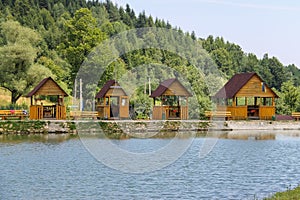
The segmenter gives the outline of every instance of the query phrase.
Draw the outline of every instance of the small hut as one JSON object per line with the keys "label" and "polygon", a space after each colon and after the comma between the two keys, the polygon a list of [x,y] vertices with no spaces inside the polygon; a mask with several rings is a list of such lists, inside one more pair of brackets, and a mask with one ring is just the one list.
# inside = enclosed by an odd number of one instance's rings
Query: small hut
{"label": "small hut", "polygon": [[[31,101],[30,112],[30,119],[36,119],[34,120],[45,119],[58,119],[56,120],[66,119],[66,108],[64,104],[64,97],[66,97],[69,95],[50,77],[49,77],[42,80],[42,81],[26,96],[31,98],[30,103]],[[55,103],[51,103],[54,102],[55,100]]]}
{"label": "small hut", "polygon": [[243,73],[235,75],[217,92],[213,98],[215,99],[217,106],[217,111],[230,111],[232,119],[271,119],[275,114],[275,98],[278,98],[278,95],[255,73]]}
{"label": "small hut", "polygon": [[117,81],[113,80],[108,80],[96,96],[97,102],[97,106],[96,106],[98,113],[98,118],[103,119],[122,119],[129,118],[129,104],[128,97],[124,90],[122,88]]}
{"label": "small hut", "polygon": [[166,120],[177,119],[179,120],[188,119],[188,97],[192,96],[190,92],[183,86],[177,78],[174,78],[163,81],[156,90],[152,93],[150,97],[152,97],[154,101],[153,113],[152,114],[152,119],[157,120]]}

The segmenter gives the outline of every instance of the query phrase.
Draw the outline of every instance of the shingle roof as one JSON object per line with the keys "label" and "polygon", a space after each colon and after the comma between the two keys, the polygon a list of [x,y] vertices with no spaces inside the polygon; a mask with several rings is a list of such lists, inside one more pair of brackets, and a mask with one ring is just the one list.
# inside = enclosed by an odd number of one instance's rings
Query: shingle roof
{"label": "shingle roof", "polygon": [[33,90],[26,95],[26,97],[31,97],[36,94],[36,92],[40,91],[39,90],[47,81],[52,80],[57,86],[64,94],[64,96],[68,96],[68,95],[55,81],[50,77],[43,79]]}
{"label": "shingle roof", "polygon": [[[119,85],[117,81],[115,80],[109,80],[109,82],[108,80],[97,94],[95,98],[101,98],[105,97],[106,94],[111,87],[112,86],[116,83]],[[121,87],[120,89],[126,94],[126,93]]]}
{"label": "shingle roof", "polygon": [[[178,81],[179,84],[182,85],[183,88],[185,88],[178,80],[177,78],[170,78],[172,79],[168,79],[162,82],[154,92],[153,90],[153,93],[149,96],[153,98],[156,97],[162,96],[167,89],[170,88],[171,85],[176,81]],[[188,90],[186,90],[189,95],[187,96],[192,96]]]}
{"label": "shingle roof", "polygon": [[[244,85],[255,75],[256,75],[263,81],[255,72],[250,72],[252,73],[243,73],[234,75],[215,95],[214,98],[233,98]],[[274,93],[276,96],[278,95],[274,92]]]}

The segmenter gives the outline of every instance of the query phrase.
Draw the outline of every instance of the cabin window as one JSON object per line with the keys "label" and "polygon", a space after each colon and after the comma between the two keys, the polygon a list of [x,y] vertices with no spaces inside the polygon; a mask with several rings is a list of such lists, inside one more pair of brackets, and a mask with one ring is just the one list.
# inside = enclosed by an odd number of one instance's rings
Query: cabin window
{"label": "cabin window", "polygon": [[262,104],[265,106],[272,106],[272,98],[270,97],[265,97],[263,98],[262,99]]}
{"label": "cabin window", "polygon": [[163,105],[174,106],[178,106],[178,96],[163,96]]}
{"label": "cabin window", "polygon": [[119,101],[118,103],[119,98],[117,97],[111,97],[110,100],[110,104],[111,106],[115,106],[119,105]]}
{"label": "cabin window", "polygon": [[227,106],[232,106],[233,104],[233,99],[229,98],[231,99],[227,99]]}
{"label": "cabin window", "polygon": [[245,106],[246,104],[246,97],[236,97],[236,105],[239,106]]}
{"label": "cabin window", "polygon": [[101,105],[105,104],[104,103],[104,98],[99,98],[98,100],[98,104]]}
{"label": "cabin window", "polygon": [[256,106],[260,105],[260,97],[247,97],[247,105],[252,106]]}
{"label": "cabin window", "polygon": [[127,98],[122,98],[121,100],[121,104],[122,106],[126,106],[127,104]]}
{"label": "cabin window", "polygon": [[162,101],[160,97],[156,97],[158,98],[154,98],[154,106],[161,106],[162,105]]}
{"label": "cabin window", "polygon": [[106,97],[105,101],[106,105],[109,105],[109,97]]}
{"label": "cabin window", "polygon": [[266,84],[263,82],[261,83],[262,87],[262,92],[266,92]]}
{"label": "cabin window", "polygon": [[181,97],[179,98],[180,102],[180,105],[183,106],[187,106],[187,98],[185,97]]}
{"label": "cabin window", "polygon": [[218,105],[225,106],[226,104],[225,105],[226,99],[222,98],[218,99],[217,98],[217,103]]}

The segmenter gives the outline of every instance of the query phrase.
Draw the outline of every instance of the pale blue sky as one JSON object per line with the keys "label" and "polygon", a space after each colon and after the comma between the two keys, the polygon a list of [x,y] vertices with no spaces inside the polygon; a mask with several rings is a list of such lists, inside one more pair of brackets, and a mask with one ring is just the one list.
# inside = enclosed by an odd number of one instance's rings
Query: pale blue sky
{"label": "pale blue sky", "polygon": [[266,1],[258,0],[247,1],[239,0],[112,0],[117,4],[125,7],[127,2],[136,14],[145,10],[146,14],[155,17],[169,21],[172,26],[180,27],[182,30],[191,32],[193,29],[198,37],[205,38],[209,35],[218,36],[223,36],[225,40],[228,40],[241,46],[244,51],[248,53],[255,53],[260,59],[264,53],[268,53],[270,57],[275,56],[285,65],[294,63],[300,68],[300,1],[292,0],[264,0]]}

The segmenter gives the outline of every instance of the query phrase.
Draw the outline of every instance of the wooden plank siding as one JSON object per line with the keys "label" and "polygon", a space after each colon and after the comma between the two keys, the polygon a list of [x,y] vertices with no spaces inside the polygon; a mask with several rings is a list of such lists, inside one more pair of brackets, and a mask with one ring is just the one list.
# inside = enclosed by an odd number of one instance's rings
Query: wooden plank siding
{"label": "wooden plank siding", "polygon": [[[120,99],[120,104],[119,102],[120,108],[119,108],[120,110],[120,114],[119,112],[120,118],[126,119],[124,118],[129,118],[129,100],[127,96],[121,96]],[[123,101],[125,102],[122,102]]]}
{"label": "wooden plank siding", "polygon": [[217,111],[227,111],[231,112],[232,119],[237,120],[243,120],[248,118],[247,110],[247,106],[217,106]]}
{"label": "wooden plank siding", "polygon": [[265,85],[265,91],[262,90],[262,83],[261,79],[257,76],[253,76],[238,92],[235,96],[238,97],[275,97],[274,93],[269,87]]}
{"label": "wooden plank siding", "polygon": [[189,116],[188,113],[188,106],[180,106],[180,118],[184,120],[187,120]]}
{"label": "wooden plank siding", "polygon": [[30,119],[32,120],[36,120],[43,119],[43,106],[41,105],[31,105],[30,108]]}
{"label": "wooden plank siding", "polygon": [[111,88],[107,91],[106,96],[126,96],[125,92],[121,89],[117,88]]}
{"label": "wooden plank siding", "polygon": [[275,107],[273,106],[260,106],[259,113],[259,115],[260,119],[269,120],[271,120],[274,115],[275,117]]}
{"label": "wooden plank siding", "polygon": [[56,105],[56,119],[59,120],[66,119],[66,106],[64,106]]}
{"label": "wooden plank siding", "polygon": [[49,79],[35,94],[35,95],[58,96],[60,95],[63,96],[65,95],[65,92],[60,89],[62,88],[58,87],[58,86],[53,80]]}
{"label": "wooden plank siding", "polygon": [[163,106],[154,106],[153,108],[152,119],[155,120],[162,120],[162,117],[163,113],[166,114],[166,111]]}
{"label": "wooden plank siding", "polygon": [[181,85],[178,81],[174,81],[165,92],[164,95],[169,96],[175,95],[178,96],[188,96],[190,95],[186,88]]}
{"label": "wooden plank siding", "polygon": [[98,105],[97,108],[98,113],[98,117],[101,119],[108,119],[110,116],[109,112],[110,110],[108,105]]}

